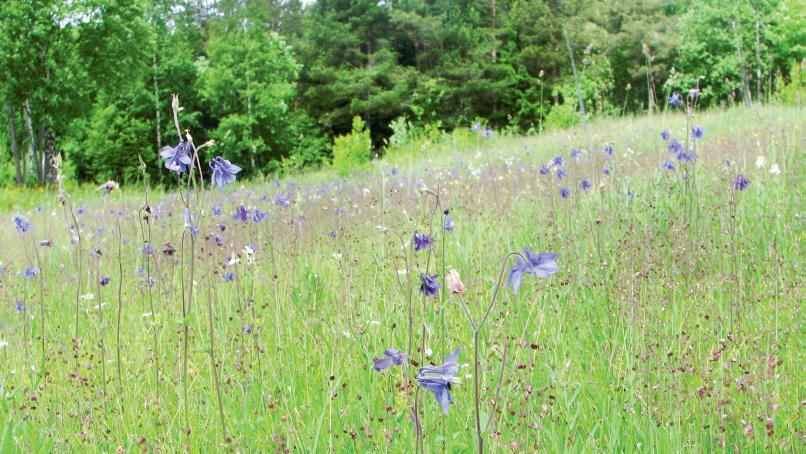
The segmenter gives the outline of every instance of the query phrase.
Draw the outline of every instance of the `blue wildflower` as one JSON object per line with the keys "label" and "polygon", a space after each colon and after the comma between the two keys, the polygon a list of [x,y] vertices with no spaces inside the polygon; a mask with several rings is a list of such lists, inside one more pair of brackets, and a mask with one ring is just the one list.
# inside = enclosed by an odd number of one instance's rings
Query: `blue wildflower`
{"label": "blue wildflower", "polygon": [[558,271],[559,267],[556,261],[557,254],[553,253],[533,253],[528,247],[524,247],[523,250],[525,256],[525,260],[520,255],[516,257],[516,264],[511,267],[507,282],[507,285],[512,287],[515,294],[517,294],[521,285],[522,275],[524,274],[546,278],[552,275]]}
{"label": "blue wildflower", "polygon": [[247,223],[250,217],[249,212],[243,205],[239,205],[236,210],[233,216],[233,220],[238,221],[243,223]]}
{"label": "blue wildflower", "polygon": [[661,133],[660,137],[665,141],[669,141],[671,138],[671,134],[669,130],[668,129],[664,129]]}
{"label": "blue wildflower", "polygon": [[455,228],[455,224],[453,220],[450,216],[446,214],[443,226],[445,230],[449,232],[453,232]]}
{"label": "blue wildflower", "polygon": [[26,279],[30,279],[38,275],[40,271],[39,267],[25,267],[24,270],[24,276]]}
{"label": "blue wildflower", "polygon": [[436,296],[438,289],[441,288],[441,284],[438,281],[438,275],[429,276],[422,272],[421,271],[420,276],[421,280],[420,293],[430,297]]}
{"label": "blue wildflower", "polygon": [[378,359],[374,359],[374,368],[377,372],[381,372],[392,365],[402,365],[409,356],[405,353],[395,349],[386,349],[383,353],[386,358]]}
{"label": "blue wildflower", "polygon": [[610,144],[605,144],[603,150],[606,155],[611,156],[612,156],[614,151],[612,145]]}
{"label": "blue wildflower", "polygon": [[664,170],[669,171],[673,171],[675,170],[675,166],[674,165],[671,161],[668,160],[661,164],[661,168]]}
{"label": "blue wildflower", "polygon": [[539,171],[540,175],[546,175],[550,173],[550,169],[548,166],[544,165],[540,167]]}
{"label": "blue wildflower", "polygon": [[679,92],[673,92],[668,98],[668,103],[673,106],[680,106],[682,102],[682,98]]}
{"label": "blue wildflower", "polygon": [[682,152],[684,149],[683,145],[676,139],[672,139],[667,148],[669,153],[671,153],[676,154]]}
{"label": "blue wildflower", "polygon": [[560,195],[562,198],[566,198],[570,197],[572,193],[570,189],[568,188],[563,187],[561,188],[560,189]]}
{"label": "blue wildflower", "polygon": [[20,312],[25,312],[26,310],[26,306],[24,301],[22,300],[18,300],[16,304],[16,310]]}
{"label": "blue wildflower", "polygon": [[581,156],[581,150],[577,149],[572,149],[570,153],[570,158],[575,159],[579,159]]}
{"label": "blue wildflower", "polygon": [[330,235],[328,236],[334,239],[337,238],[337,232],[335,231],[330,231],[328,235]]}
{"label": "blue wildflower", "polygon": [[444,364],[435,367],[429,366],[420,368],[419,372],[416,378],[419,385],[429,391],[434,393],[436,401],[440,404],[445,414],[448,413],[450,405],[454,403],[450,391],[452,386],[461,383],[455,376],[459,369],[457,361],[460,352],[460,348],[458,348],[445,358]]}
{"label": "blue wildflower", "polygon": [[414,249],[417,251],[424,249],[430,248],[430,246],[434,243],[434,239],[430,236],[423,233],[415,232],[413,236]]}
{"label": "blue wildflower", "polygon": [[738,174],[735,179],[733,185],[735,190],[745,190],[749,187],[750,183],[750,181],[746,176],[742,174]]}
{"label": "blue wildflower", "polygon": [[221,189],[228,184],[235,182],[237,173],[239,173],[242,169],[238,166],[219,156],[213,158],[209,165],[210,169],[212,170],[211,183],[217,185]]}
{"label": "blue wildflower", "polygon": [[245,334],[251,334],[252,332],[252,327],[253,326],[249,325],[242,324],[242,332]]}
{"label": "blue wildflower", "polygon": [[181,140],[176,147],[164,146],[159,154],[165,160],[165,168],[175,173],[180,174],[188,170],[192,164],[190,156],[191,147],[190,143]]}
{"label": "blue wildflower", "polygon": [[558,167],[556,173],[557,178],[560,180],[564,179],[567,175],[567,171],[562,167]]}
{"label": "blue wildflower", "polygon": [[101,276],[99,283],[101,286],[105,286],[109,284],[110,282],[110,278],[107,276]]}
{"label": "blue wildflower", "polygon": [[587,179],[583,179],[581,183],[580,184],[580,188],[584,191],[586,191],[592,187],[592,183]]}
{"label": "blue wildflower", "polygon": [[26,233],[32,228],[32,224],[24,217],[20,215],[15,215],[13,218],[13,222],[17,231],[22,234]]}
{"label": "blue wildflower", "polygon": [[564,164],[564,160],[563,157],[559,155],[552,159],[552,164],[556,166],[561,166]]}
{"label": "blue wildflower", "polygon": [[227,271],[223,276],[223,280],[226,282],[232,282],[234,279],[234,274],[231,272],[233,271]]}
{"label": "blue wildflower", "polygon": [[692,129],[692,138],[697,139],[701,139],[704,135],[704,130],[705,129],[700,126],[694,126]]}
{"label": "blue wildflower", "polygon": [[259,223],[263,221],[269,217],[271,213],[269,212],[264,212],[256,208],[255,207],[253,218],[254,223]]}

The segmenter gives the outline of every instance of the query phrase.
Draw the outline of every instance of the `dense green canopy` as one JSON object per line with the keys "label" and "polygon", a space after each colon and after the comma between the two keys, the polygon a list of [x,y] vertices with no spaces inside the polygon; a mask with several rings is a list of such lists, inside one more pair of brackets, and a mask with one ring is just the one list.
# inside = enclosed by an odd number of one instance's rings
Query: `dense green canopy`
{"label": "dense green canopy", "polygon": [[567,33],[579,71],[586,107],[591,115],[615,115],[664,109],[669,92],[701,87],[703,107],[767,101],[778,95],[804,57],[803,2],[782,0],[620,0],[322,0],[304,3],[298,0],[74,0],[6,0],[0,4],[0,89],[4,127],[0,132],[0,183],[42,183],[50,177],[47,162],[57,152],[65,154],[70,175],[80,180],[134,180],[140,155],[155,178],[169,178],[160,168],[158,149],[178,142],[170,108],[170,93],[180,93],[184,124],[199,140],[216,139],[216,147],[207,150],[243,164],[245,175],[292,170],[331,161],[333,137],[350,132],[354,117],[361,116],[377,149],[392,135],[392,121],[402,117],[416,126],[451,130],[481,119],[494,128],[526,132],[575,121],[576,93],[563,31]]}

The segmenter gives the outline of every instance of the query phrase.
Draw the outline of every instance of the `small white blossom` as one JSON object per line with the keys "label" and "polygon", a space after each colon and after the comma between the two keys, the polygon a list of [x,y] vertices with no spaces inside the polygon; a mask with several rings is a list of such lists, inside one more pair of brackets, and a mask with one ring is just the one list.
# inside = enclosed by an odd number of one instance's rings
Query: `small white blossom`
{"label": "small white blossom", "polygon": [[781,172],[780,168],[779,168],[778,164],[772,164],[769,171],[771,175],[779,175]]}
{"label": "small white blossom", "polygon": [[755,163],[756,167],[760,169],[765,167],[766,163],[766,159],[765,156],[761,155],[759,155],[758,157],[757,155],[756,161]]}

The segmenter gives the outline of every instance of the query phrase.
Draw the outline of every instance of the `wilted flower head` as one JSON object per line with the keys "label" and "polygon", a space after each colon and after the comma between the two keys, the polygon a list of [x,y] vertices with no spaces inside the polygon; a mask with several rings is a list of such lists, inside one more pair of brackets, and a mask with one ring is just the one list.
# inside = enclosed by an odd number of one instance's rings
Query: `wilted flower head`
{"label": "wilted flower head", "polygon": [[217,185],[220,189],[229,184],[235,182],[236,178],[235,175],[241,171],[240,167],[223,158],[223,157],[218,156],[213,158],[209,165],[211,170],[212,170],[211,183]]}
{"label": "wilted flower head", "polygon": [[553,253],[533,253],[528,247],[524,247],[523,252],[525,256],[525,260],[520,255],[516,256],[516,263],[511,267],[507,282],[507,285],[512,287],[515,294],[517,294],[521,285],[522,275],[525,274],[546,278],[552,275],[558,271],[559,267],[556,261],[557,254]]}
{"label": "wilted flower head", "polygon": [[164,146],[160,153],[161,157],[166,160],[165,163],[165,168],[175,173],[180,174],[188,170],[193,162],[190,157],[191,143],[181,140],[176,147]]}
{"label": "wilted flower head", "polygon": [[107,196],[110,192],[119,187],[117,183],[112,180],[109,180],[103,184],[96,189],[96,191],[101,190],[105,191],[104,192],[103,196]]}
{"label": "wilted flower head", "polygon": [[440,404],[445,414],[448,413],[450,405],[454,403],[450,391],[452,386],[461,383],[455,376],[459,369],[457,361],[460,352],[460,348],[458,348],[446,357],[443,365],[439,366],[428,366],[420,368],[416,379],[419,385],[429,391],[434,393],[436,401]]}
{"label": "wilted flower head", "polygon": [[467,289],[461,280],[460,276],[457,270],[452,268],[445,274],[445,280],[448,290],[453,294],[457,294],[461,295],[465,293]]}
{"label": "wilted flower head", "polygon": [[704,128],[700,126],[694,126],[692,129],[692,138],[697,139],[701,139],[704,135]]}
{"label": "wilted flower head", "polygon": [[392,365],[402,365],[404,361],[408,358],[407,354],[401,351],[394,349],[385,349],[384,354],[385,358],[379,359],[374,359],[374,368],[377,372],[381,372]]}
{"label": "wilted flower head", "polygon": [[420,232],[415,232],[413,236],[413,240],[415,251],[419,251],[420,250],[429,248],[434,243],[434,239],[432,237]]}
{"label": "wilted flower head", "polygon": [[32,227],[31,223],[24,217],[20,215],[15,215],[13,218],[13,222],[15,225],[16,230],[20,233],[27,233]]}
{"label": "wilted flower head", "polygon": [[436,295],[439,288],[441,288],[441,285],[438,281],[438,275],[429,276],[422,272],[421,271],[420,276],[421,280],[420,293],[424,294],[428,296],[432,297]]}
{"label": "wilted flower head", "polygon": [[750,183],[750,181],[746,176],[742,174],[737,174],[736,178],[734,181],[734,185],[733,185],[735,190],[745,190],[749,187]]}

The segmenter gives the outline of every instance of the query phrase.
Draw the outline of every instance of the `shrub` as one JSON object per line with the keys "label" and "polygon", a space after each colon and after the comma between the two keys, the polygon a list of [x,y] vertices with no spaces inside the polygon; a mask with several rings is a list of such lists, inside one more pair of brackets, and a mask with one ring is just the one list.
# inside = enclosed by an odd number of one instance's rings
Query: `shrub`
{"label": "shrub", "polygon": [[345,175],[354,170],[360,169],[366,166],[370,162],[372,147],[370,133],[365,127],[364,121],[358,116],[353,118],[351,133],[334,138],[333,151],[333,166],[340,174]]}

